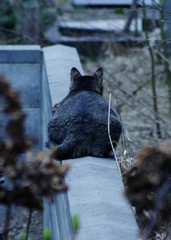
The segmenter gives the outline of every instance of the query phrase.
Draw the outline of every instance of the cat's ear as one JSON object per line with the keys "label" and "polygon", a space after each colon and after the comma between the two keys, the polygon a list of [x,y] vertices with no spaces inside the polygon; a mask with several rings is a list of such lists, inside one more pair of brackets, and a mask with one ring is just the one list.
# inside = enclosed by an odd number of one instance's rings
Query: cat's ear
{"label": "cat's ear", "polygon": [[71,82],[75,81],[79,76],[81,76],[80,72],[74,67],[71,69],[70,75],[71,79]]}
{"label": "cat's ear", "polygon": [[101,66],[100,69],[99,67],[93,75],[96,77],[97,77],[97,78],[101,84],[103,80],[103,69]]}

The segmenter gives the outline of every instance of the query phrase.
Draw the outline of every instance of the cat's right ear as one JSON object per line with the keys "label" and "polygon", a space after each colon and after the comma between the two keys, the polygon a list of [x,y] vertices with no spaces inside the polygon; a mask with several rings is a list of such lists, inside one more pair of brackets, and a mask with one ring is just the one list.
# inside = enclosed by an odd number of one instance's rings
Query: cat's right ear
{"label": "cat's right ear", "polygon": [[79,76],[81,76],[80,72],[74,67],[71,69],[70,75],[71,77],[71,82],[75,81]]}

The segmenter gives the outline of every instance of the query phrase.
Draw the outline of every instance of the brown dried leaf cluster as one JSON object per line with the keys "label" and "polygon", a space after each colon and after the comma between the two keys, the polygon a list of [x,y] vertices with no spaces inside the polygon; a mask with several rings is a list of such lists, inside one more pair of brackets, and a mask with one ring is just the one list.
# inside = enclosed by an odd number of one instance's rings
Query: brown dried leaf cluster
{"label": "brown dried leaf cluster", "polygon": [[[42,152],[36,153],[31,153],[31,149],[34,143],[34,141],[25,134],[24,123],[26,117],[22,110],[19,94],[15,91],[13,91],[8,83],[3,76],[0,76],[0,96],[6,101],[1,111],[6,116],[9,118],[5,129],[6,135],[5,139],[0,139],[0,171],[3,172],[10,182],[10,186],[0,186],[0,203],[11,205],[12,203],[22,205],[30,208],[41,208],[41,197],[44,196],[52,197],[56,192],[65,191],[67,187],[63,179],[68,170],[69,166],[60,164],[52,158],[52,152],[46,153]],[[21,154],[26,154],[26,160],[21,160]]]}
{"label": "brown dried leaf cluster", "polygon": [[161,225],[171,219],[171,145],[160,147],[156,146],[152,147],[146,147],[142,149],[139,153],[137,157],[138,161],[125,173],[125,177],[126,187],[125,194],[131,204],[135,209],[137,217],[140,227],[142,235],[147,236],[142,239],[144,239],[153,235],[154,231],[158,231]]}

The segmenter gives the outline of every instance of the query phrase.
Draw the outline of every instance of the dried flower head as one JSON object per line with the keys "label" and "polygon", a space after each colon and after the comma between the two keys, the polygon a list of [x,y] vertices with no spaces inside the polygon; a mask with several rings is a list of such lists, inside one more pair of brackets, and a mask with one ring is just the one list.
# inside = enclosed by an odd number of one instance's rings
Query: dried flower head
{"label": "dried flower head", "polygon": [[[134,206],[136,211],[137,218],[140,225],[141,230],[146,236],[152,234],[152,231],[158,230],[162,223],[171,219],[171,144],[166,146],[158,147],[159,146],[151,147],[146,147],[141,150],[137,156],[137,161],[125,174],[126,187],[125,194],[132,206]],[[150,215],[145,213],[150,212]]]}
{"label": "dried flower head", "polygon": [[[10,85],[3,76],[0,76],[0,96],[4,104],[1,111],[6,117],[8,119],[5,130],[5,137],[0,140],[0,169],[10,181],[10,188],[6,186],[0,186],[0,203],[7,204],[16,204],[31,208],[43,208],[40,200],[42,196],[52,197],[56,192],[65,191],[67,187],[64,181],[64,177],[68,170],[69,166],[67,165],[62,165],[53,159],[52,158],[52,152],[44,153],[46,152],[34,153],[29,152],[34,144],[34,140],[25,134],[24,122],[26,118],[25,114],[22,110],[19,94],[11,89]],[[21,154],[26,154],[25,160],[21,160]]]}

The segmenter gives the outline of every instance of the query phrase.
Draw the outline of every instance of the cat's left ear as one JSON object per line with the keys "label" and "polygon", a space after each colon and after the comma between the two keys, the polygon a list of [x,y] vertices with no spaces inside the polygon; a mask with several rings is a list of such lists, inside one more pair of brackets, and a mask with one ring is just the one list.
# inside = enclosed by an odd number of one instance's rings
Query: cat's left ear
{"label": "cat's left ear", "polygon": [[101,66],[100,69],[99,67],[93,75],[98,78],[98,79],[102,84],[103,78],[103,69]]}
{"label": "cat's left ear", "polygon": [[81,74],[78,70],[77,68],[73,67],[71,70],[70,74],[71,82],[72,82],[78,78],[80,75],[81,77]]}

